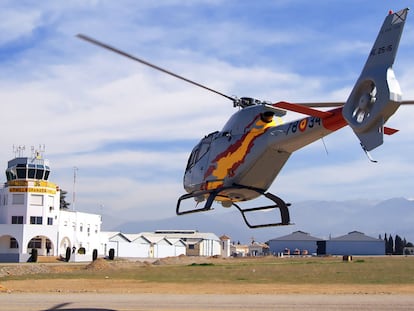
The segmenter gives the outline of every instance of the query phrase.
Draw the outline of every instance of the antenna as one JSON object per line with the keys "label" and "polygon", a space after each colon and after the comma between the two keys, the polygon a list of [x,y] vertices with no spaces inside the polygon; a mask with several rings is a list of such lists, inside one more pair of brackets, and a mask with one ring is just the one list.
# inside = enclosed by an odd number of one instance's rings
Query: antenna
{"label": "antenna", "polygon": [[42,157],[44,156],[45,150],[45,144],[39,144],[38,151],[37,149],[37,154],[41,156]]}
{"label": "antenna", "polygon": [[328,154],[329,156],[328,150],[323,137],[321,137],[322,142],[327,156]]}
{"label": "antenna", "polygon": [[77,174],[76,173],[78,169],[76,166],[74,167],[73,168],[73,187],[72,204],[72,208],[75,212],[75,201],[76,195],[75,197],[76,190],[75,192],[76,184],[76,178]]}
{"label": "antenna", "polygon": [[16,158],[18,157],[22,157],[23,155],[24,150],[25,152],[25,146],[23,145],[19,145],[17,146],[13,145],[13,152]]}

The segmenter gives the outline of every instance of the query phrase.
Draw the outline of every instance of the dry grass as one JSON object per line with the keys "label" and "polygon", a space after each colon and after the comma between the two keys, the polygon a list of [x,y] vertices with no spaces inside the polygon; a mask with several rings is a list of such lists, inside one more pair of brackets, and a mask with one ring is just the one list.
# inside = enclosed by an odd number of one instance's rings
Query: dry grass
{"label": "dry grass", "polygon": [[225,293],[331,293],[395,293],[414,294],[414,257],[364,257],[356,258],[351,262],[344,262],[338,257],[314,258],[277,258],[273,257],[259,258],[225,259],[219,258],[182,257],[162,259],[153,263],[118,261],[109,262],[102,259],[90,264],[32,264],[23,266],[46,265],[48,269],[40,269],[38,274],[5,275],[0,282],[5,288],[14,291],[41,291],[45,292],[56,291],[82,292],[86,291],[99,292],[124,292]]}

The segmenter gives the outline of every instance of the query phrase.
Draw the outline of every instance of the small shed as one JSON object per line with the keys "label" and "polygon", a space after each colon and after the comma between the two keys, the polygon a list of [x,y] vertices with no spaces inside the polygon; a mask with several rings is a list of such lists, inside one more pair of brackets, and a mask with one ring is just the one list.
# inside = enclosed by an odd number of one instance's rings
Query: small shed
{"label": "small shed", "polygon": [[277,238],[272,239],[267,242],[269,246],[269,250],[271,254],[289,254],[293,255],[310,254],[317,252],[317,242],[323,240],[323,239],[311,236],[310,234],[302,231],[296,231],[291,234]]}
{"label": "small shed", "polygon": [[115,251],[115,257],[124,257],[128,258],[139,257],[148,257],[150,242],[146,239],[138,235],[126,234],[119,232],[108,238],[108,244],[107,242],[108,248],[108,252],[112,247]]}
{"label": "small shed", "polygon": [[356,231],[352,231],[345,235],[330,239],[326,241],[326,253],[333,255],[385,255],[385,244],[384,240],[370,237],[361,232]]}
{"label": "small shed", "polygon": [[248,246],[248,252],[249,256],[264,256],[269,254],[269,247],[268,245],[264,243],[259,243],[254,241],[249,245]]}

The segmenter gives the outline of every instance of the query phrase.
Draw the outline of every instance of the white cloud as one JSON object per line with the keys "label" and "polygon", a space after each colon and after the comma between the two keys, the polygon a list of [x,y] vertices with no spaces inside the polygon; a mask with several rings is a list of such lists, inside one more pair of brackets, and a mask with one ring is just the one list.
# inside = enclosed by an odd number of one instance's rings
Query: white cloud
{"label": "white cloud", "polygon": [[[12,145],[46,145],[46,155],[52,162],[52,176],[67,192],[72,190],[73,166],[79,167],[77,208],[92,208],[102,204],[114,212],[135,209],[145,211],[146,218],[173,212],[177,197],[182,194],[182,175],[190,150],[168,148],[161,153],[157,150],[109,148],[113,142],[158,142],[196,141],[210,132],[221,129],[234,110],[229,100],[190,85],[77,39],[73,35],[83,32],[228,95],[249,96],[272,101],[338,101],[346,99],[356,78],[351,75],[361,69],[352,67],[346,72],[339,71],[349,59],[348,54],[368,53],[371,43],[333,27],[328,29],[304,10],[293,10],[295,18],[282,14],[281,7],[291,8],[289,2],[261,7],[252,7],[248,20],[233,13],[233,4],[210,0],[194,6],[193,2],[172,1],[157,3],[151,1],[118,3],[95,1],[72,1],[68,3],[51,3],[28,6],[25,11],[13,6],[3,11],[0,29],[4,35],[0,41],[3,70],[0,76],[0,101],[4,104],[1,126],[3,147],[0,151],[0,161],[5,164],[12,156]],[[342,130],[325,139],[329,154],[327,158],[322,142],[317,142],[292,157],[272,188],[276,194],[280,192],[292,200],[341,196],[354,197],[376,195],[379,188],[384,196],[409,193],[411,170],[408,166],[412,153],[411,142],[414,131],[410,108],[403,107],[389,122],[402,131],[386,140],[384,147],[373,155],[388,160],[376,167],[369,164],[351,130]],[[406,43],[401,50],[398,78],[407,98],[414,98],[411,55],[407,51],[412,43]],[[21,44],[35,32],[36,40],[23,48],[9,49],[7,43],[14,41]],[[330,68],[320,67],[327,60]],[[267,7],[269,15],[260,15]],[[149,204],[155,207],[149,210],[144,209]],[[353,13],[344,8],[344,15]],[[286,119],[297,118],[296,113]],[[398,161],[392,156],[398,154]]]}
{"label": "white cloud", "polygon": [[34,30],[38,27],[41,22],[42,12],[37,9],[29,8],[24,10],[2,10],[2,13],[0,21],[0,33],[2,34],[0,37],[0,45],[4,44],[20,39],[24,38],[31,35]]}

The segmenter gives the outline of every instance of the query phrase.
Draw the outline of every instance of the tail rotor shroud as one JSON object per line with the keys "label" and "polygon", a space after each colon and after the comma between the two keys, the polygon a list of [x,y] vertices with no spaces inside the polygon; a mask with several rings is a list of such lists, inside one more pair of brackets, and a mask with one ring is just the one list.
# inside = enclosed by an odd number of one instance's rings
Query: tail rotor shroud
{"label": "tail rotor shroud", "polygon": [[395,76],[392,66],[394,62],[407,15],[408,9],[407,8],[398,12],[389,14],[385,19],[359,78],[356,83],[348,99],[343,108],[343,116],[360,140],[361,144],[365,150],[369,151],[377,147],[383,143],[384,125],[387,120],[394,114],[399,107],[402,101],[402,94],[400,86]]}

